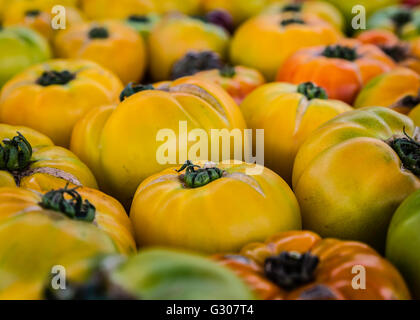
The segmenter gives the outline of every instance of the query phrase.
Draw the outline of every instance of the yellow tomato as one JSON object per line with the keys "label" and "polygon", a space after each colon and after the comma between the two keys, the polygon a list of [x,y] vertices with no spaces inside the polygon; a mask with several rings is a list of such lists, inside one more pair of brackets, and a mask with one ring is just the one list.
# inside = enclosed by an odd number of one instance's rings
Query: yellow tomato
{"label": "yellow tomato", "polygon": [[[232,163],[213,166],[200,162],[203,168],[196,168],[189,164],[180,168],[170,168],[148,178],[137,189],[130,212],[130,218],[134,225],[137,243],[143,245],[171,246],[190,249],[208,253],[237,251],[245,244],[263,239],[279,231],[301,229],[299,206],[291,189],[280,177],[268,169],[257,165],[242,163]],[[174,169],[186,169],[181,173]]]}
{"label": "yellow tomato", "polygon": [[[64,276],[61,266],[65,268],[65,276],[79,281],[84,279],[92,268],[94,260],[98,255],[113,254],[117,253],[117,249],[114,243],[106,234],[92,224],[80,221],[75,221],[67,218],[63,215],[52,211],[39,211],[23,213],[0,223],[0,261],[0,299],[41,299],[43,290],[50,278],[60,272]],[[58,268],[52,269],[55,265]]]}
{"label": "yellow tomato", "polygon": [[298,15],[287,13],[260,15],[255,17],[247,21],[238,28],[232,40],[230,51],[230,58],[234,64],[241,65],[257,69],[263,73],[266,79],[270,81],[274,80],[276,74],[278,70],[289,56],[300,49],[313,46],[333,44],[339,39],[340,35],[338,31],[328,23],[311,14],[300,14]]}
{"label": "yellow tomato", "polygon": [[[113,198],[103,193],[98,190],[85,187],[77,187],[73,185],[58,189],[53,189],[41,183],[31,186],[33,190],[14,187],[6,187],[0,188],[0,224],[11,218],[29,211],[54,210],[76,220],[80,220],[92,223],[105,232],[114,240],[120,252],[127,254],[136,251],[136,245],[133,236],[133,228],[125,210],[119,202]],[[83,207],[77,207],[76,201],[80,201],[80,203]],[[88,206],[93,204],[93,208]],[[90,207],[93,211],[89,211]]]}
{"label": "yellow tomato", "polygon": [[55,50],[58,57],[67,58],[87,59],[98,63],[116,74],[121,79],[124,84],[131,82],[139,82],[143,75],[146,64],[146,51],[143,39],[137,32],[128,26],[121,22],[113,21],[105,22],[90,22],[69,27],[59,33],[55,39]]}
{"label": "yellow tomato", "polygon": [[290,184],[291,182],[294,159],[299,148],[308,136],[321,125],[341,113],[352,110],[350,106],[338,100],[328,100],[325,90],[311,83],[304,83],[298,86],[285,83],[270,83],[256,89],[244,100],[240,106],[248,126],[253,129],[264,129],[264,147],[265,153],[264,157],[265,165],[277,173]]}
{"label": "yellow tomato", "polygon": [[355,108],[374,106],[390,107],[394,105],[395,108],[401,107],[397,110],[403,113],[407,113],[409,110],[403,110],[404,106],[395,105],[407,96],[417,96],[420,90],[420,75],[410,69],[404,68],[398,68],[378,76],[369,81],[359,94],[355,102]]}
{"label": "yellow tomato", "polygon": [[[211,129],[245,129],[245,123],[238,107],[230,96],[221,88],[215,84],[195,77],[184,77],[166,86],[162,90],[154,89],[150,86],[128,86],[124,91],[136,90],[141,91],[124,99],[117,108],[109,107],[103,107],[92,111],[76,125],[71,142],[71,149],[84,161],[91,167],[100,179],[100,185],[102,189],[114,196],[128,206],[140,182],[149,176],[179,162],[184,162],[189,154],[193,153],[190,149],[195,145],[205,143],[206,155],[194,153],[192,160],[207,158],[211,149]],[[203,129],[207,136],[193,138],[190,133],[194,129]],[[233,152],[225,156],[229,159]],[[184,127],[188,132],[182,133]],[[164,151],[167,146],[169,154]],[[182,143],[183,136],[186,144]]]}
{"label": "yellow tomato", "polygon": [[61,147],[55,146],[49,138],[42,134],[32,129],[24,127],[18,127],[4,124],[0,124],[0,162],[0,187],[11,186],[19,186],[31,188],[42,183],[46,188],[63,187],[69,182],[78,185],[96,188],[97,184],[95,178],[87,166],[80,161],[72,152]]}
{"label": "yellow tomato", "polygon": [[408,115],[413,121],[416,126],[420,127],[420,104],[418,105],[410,111]]}
{"label": "yellow tomato", "polygon": [[94,107],[116,102],[123,87],[120,81],[115,75],[93,62],[81,60],[53,60],[29,68],[14,77],[6,83],[1,92],[0,99],[0,121],[7,124],[28,126],[48,135],[57,145],[68,146],[72,129],[77,120]]}
{"label": "yellow tomato", "polygon": [[317,231],[325,237],[335,237],[363,241],[382,251],[384,247],[386,232],[392,215],[401,202],[411,193],[420,188],[420,172],[418,155],[420,144],[414,140],[419,137],[408,138],[414,135],[414,125],[410,118],[387,108],[373,107],[352,111],[339,116],[322,126],[307,139],[297,154],[293,171],[293,186],[302,211],[303,228]]}
{"label": "yellow tomato", "polygon": [[241,0],[228,0],[230,1],[222,0],[202,0],[203,6],[205,11],[209,12],[213,10],[225,10],[231,14],[236,25],[258,13],[262,10],[267,3],[267,0],[249,0],[245,1]]}
{"label": "yellow tomato", "polygon": [[166,80],[170,79],[172,66],[187,53],[190,51],[213,51],[219,54],[223,59],[226,55],[229,42],[229,35],[223,28],[194,18],[181,15],[170,15],[163,19],[155,26],[148,39],[150,58],[150,69],[152,77],[156,81]]}

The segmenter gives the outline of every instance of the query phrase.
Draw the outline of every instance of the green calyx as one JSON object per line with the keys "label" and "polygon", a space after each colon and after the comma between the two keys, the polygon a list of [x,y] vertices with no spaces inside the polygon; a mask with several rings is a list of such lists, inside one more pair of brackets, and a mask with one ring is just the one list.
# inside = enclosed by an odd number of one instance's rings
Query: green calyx
{"label": "green calyx", "polygon": [[146,23],[150,22],[150,18],[144,15],[131,15],[126,19],[129,21],[137,23]]}
{"label": "green calyx", "polygon": [[355,61],[358,57],[357,51],[354,49],[349,47],[338,45],[334,45],[332,46],[327,46],[321,54],[323,56],[330,58],[335,58],[342,59],[350,61]]}
{"label": "green calyx", "polygon": [[25,16],[31,17],[35,17],[39,15],[40,15],[41,11],[36,9],[32,10],[29,10],[25,12]]}
{"label": "green calyx", "polygon": [[300,3],[290,3],[292,4],[288,4],[282,7],[281,10],[283,12],[301,12],[302,8],[302,4]]}
{"label": "green calyx", "polygon": [[226,64],[219,70],[219,72],[222,77],[233,78],[236,74],[235,68],[233,66]]}
{"label": "green calyx", "polygon": [[194,188],[201,187],[209,183],[222,177],[224,171],[216,167],[206,168],[202,168],[198,165],[194,165],[191,161],[187,160],[179,170],[175,171],[180,172],[185,169],[185,173],[181,177],[186,186],[190,188]]}
{"label": "green calyx", "polygon": [[295,289],[312,281],[315,276],[315,271],[319,263],[319,258],[309,252],[302,254],[295,252],[290,252],[284,251],[277,256],[269,257],[265,260],[264,267],[264,272],[266,277],[282,288],[289,291]]}
{"label": "green calyx", "polygon": [[404,25],[412,21],[413,17],[412,12],[408,9],[401,9],[391,15],[390,19],[392,20],[396,27],[398,29],[402,28]]}
{"label": "green calyx", "polygon": [[300,84],[297,88],[297,92],[302,94],[305,95],[308,100],[317,99],[328,99],[328,96],[326,92],[323,88],[318,86],[311,82],[307,82]]}
{"label": "green calyx", "polygon": [[405,169],[409,170],[418,177],[420,177],[420,143],[409,136],[407,134],[404,129],[405,137],[393,139],[390,143],[390,145],[399,157]]}
{"label": "green calyx", "polygon": [[26,169],[29,165],[31,161],[32,153],[32,148],[30,144],[26,139],[21,133],[17,132],[18,135],[10,139],[3,139],[3,145],[0,144],[0,170],[16,171]]}
{"label": "green calyx", "polygon": [[90,29],[88,33],[88,37],[91,39],[105,39],[109,37],[109,33],[107,29],[104,27],[94,27]]}
{"label": "green calyx", "polygon": [[121,102],[126,98],[127,98],[136,93],[147,90],[154,90],[154,89],[153,85],[147,84],[149,85],[136,84],[132,82],[130,82],[123,90],[121,93],[119,98]]}
{"label": "green calyx", "polygon": [[44,71],[41,76],[37,79],[36,83],[42,86],[57,85],[64,85],[76,78],[76,75],[66,70],[62,71]]}
{"label": "green calyx", "polygon": [[[77,187],[76,188],[68,189],[67,184],[66,187],[61,189],[56,190],[52,190],[43,195],[40,204],[42,208],[60,212],[72,219],[88,222],[92,222],[95,217],[96,207],[87,200],[83,200],[79,193],[76,191]],[[64,198],[66,194],[68,197]]]}
{"label": "green calyx", "polygon": [[280,22],[281,25],[283,26],[287,26],[293,24],[305,24],[304,20],[303,20],[299,18],[288,18],[290,19],[285,19]]}

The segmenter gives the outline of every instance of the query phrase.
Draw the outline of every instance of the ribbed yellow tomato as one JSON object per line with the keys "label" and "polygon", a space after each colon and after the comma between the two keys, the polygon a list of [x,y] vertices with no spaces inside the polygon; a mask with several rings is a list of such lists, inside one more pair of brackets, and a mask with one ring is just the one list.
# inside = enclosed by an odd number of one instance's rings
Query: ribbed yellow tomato
{"label": "ribbed yellow tomato", "polygon": [[[211,149],[211,129],[245,129],[245,122],[238,107],[230,96],[221,88],[215,84],[193,77],[184,77],[170,84],[164,83],[162,88],[158,87],[154,90],[153,86],[127,86],[122,95],[124,99],[115,110],[111,107],[102,107],[91,112],[75,126],[71,143],[71,149],[84,161],[91,167],[100,179],[100,187],[128,206],[140,182],[149,176],[179,162],[179,158],[186,157],[192,146],[196,143],[190,135],[189,141],[182,142],[182,127],[187,130],[184,136],[186,140],[190,131],[199,128],[207,132],[207,137],[201,139],[206,145],[206,151],[209,156]],[[161,152],[166,145],[173,155],[173,160],[169,154],[167,159]],[[191,160],[202,159],[208,155],[195,155]],[[233,152],[224,158],[232,157]],[[127,93],[132,95],[125,99]]]}
{"label": "ribbed yellow tomato", "polygon": [[28,126],[48,135],[57,145],[68,146],[72,129],[77,120],[94,107],[116,102],[123,87],[120,81],[115,75],[93,62],[82,60],[54,60],[34,66],[17,75],[5,84],[1,92],[0,99],[0,121],[7,124]]}
{"label": "ribbed yellow tomato", "polygon": [[373,107],[352,111],[339,116],[317,129],[304,143],[296,156],[293,174],[293,186],[302,211],[303,227],[318,232],[324,236],[345,239],[360,240],[369,244],[380,250],[384,248],[386,232],[391,218],[399,204],[411,193],[420,188],[420,178],[419,157],[420,145],[415,134],[413,122],[406,116],[387,108]]}
{"label": "ribbed yellow tomato", "polygon": [[244,100],[240,106],[248,126],[254,129],[264,129],[264,147],[265,153],[264,157],[265,165],[276,172],[289,183],[291,183],[294,159],[299,148],[309,135],[322,124],[341,113],[352,110],[350,106],[338,100],[328,100],[325,90],[311,83],[304,83],[298,86],[285,83],[270,83],[256,89]]}
{"label": "ribbed yellow tomato", "polygon": [[[130,218],[134,225],[137,243],[141,245],[155,245],[181,247],[211,253],[239,250],[244,244],[265,238],[279,231],[301,229],[301,223],[298,204],[293,193],[287,184],[277,175],[267,168],[244,163],[211,165],[200,162],[202,169],[187,163],[180,168],[170,168],[148,178],[137,189],[130,213]],[[175,169],[185,169],[184,173],[176,172]]]}
{"label": "ribbed yellow tomato", "polygon": [[146,48],[142,37],[133,29],[121,22],[113,21],[106,21],[104,22],[98,22],[80,23],[74,26],[67,28],[58,34],[54,42],[57,56],[63,58],[73,58],[90,60],[98,63],[113,72],[126,84],[132,81],[139,82],[143,75],[146,65]]}
{"label": "ribbed yellow tomato", "polygon": [[[9,219],[0,224],[0,262],[0,275],[0,299],[41,299],[43,289],[47,284],[50,276],[54,276],[60,271],[64,275],[60,266],[65,268],[65,276],[77,280],[83,280],[92,268],[95,256],[117,253],[117,249],[113,241],[106,234],[92,224],[80,221],[75,221],[67,218],[63,215],[55,212],[42,210],[44,211],[28,212]],[[51,269],[56,265],[56,269]]]}
{"label": "ribbed yellow tomato", "polygon": [[35,190],[13,187],[8,187],[0,188],[0,224],[13,217],[31,211],[54,210],[76,220],[91,222],[99,228],[107,233],[115,242],[120,252],[127,254],[136,251],[136,245],[133,236],[133,229],[130,221],[122,205],[115,199],[97,190],[85,187],[67,186],[60,189],[52,189],[39,184]]}
{"label": "ribbed yellow tomato", "polygon": [[19,186],[31,188],[41,184],[48,188],[63,187],[69,182],[77,185],[81,185],[93,188],[98,187],[95,178],[87,166],[80,161],[72,152],[61,147],[55,146],[49,138],[42,134],[32,129],[24,127],[17,127],[0,123],[0,187],[10,186]]}

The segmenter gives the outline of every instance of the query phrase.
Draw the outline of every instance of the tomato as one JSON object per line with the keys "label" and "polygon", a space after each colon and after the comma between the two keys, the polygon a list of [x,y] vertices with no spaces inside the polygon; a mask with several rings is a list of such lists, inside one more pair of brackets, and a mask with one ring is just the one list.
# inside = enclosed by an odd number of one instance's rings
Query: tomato
{"label": "tomato", "polygon": [[403,6],[390,6],[374,13],[369,19],[367,25],[368,29],[383,29],[391,31],[395,33],[399,37],[406,40],[414,38],[420,35],[417,27],[420,22],[420,9],[416,8],[410,8]]}
{"label": "tomato", "polygon": [[[233,163],[216,165],[202,162],[195,166],[188,161],[181,167],[167,169],[144,180],[137,189],[131,208],[130,215],[135,231],[137,243],[141,246],[166,246],[179,247],[209,253],[232,251],[237,250],[248,242],[260,240],[280,231],[300,229],[301,225],[299,207],[293,193],[287,184],[277,175],[266,168],[244,163]],[[251,173],[252,169],[257,171]]]}
{"label": "tomato", "polygon": [[7,27],[0,30],[0,89],[10,78],[32,65],[49,59],[51,54],[49,46],[46,40],[37,33],[28,28],[20,27]]}
{"label": "tomato", "polygon": [[70,279],[66,290],[55,290],[48,285],[44,297],[48,299],[63,300],[113,300],[117,299],[130,300],[138,299],[155,300],[194,300],[198,299],[207,300],[217,300],[221,299],[232,300],[250,300],[255,298],[248,287],[233,272],[209,259],[192,253],[165,249],[144,249],[137,254],[126,259],[115,255],[110,255],[96,260],[96,263],[92,265],[90,275],[81,281]]}
{"label": "tomato", "polygon": [[331,120],[315,131],[302,145],[296,157],[293,172],[293,187],[302,211],[303,227],[316,232],[325,237],[334,237],[362,241],[382,251],[384,247],[386,232],[393,213],[403,200],[414,191],[420,188],[419,162],[411,160],[418,155],[419,147],[414,140],[414,124],[408,117],[387,108],[377,107],[360,109],[343,114]]}
{"label": "tomato", "polygon": [[144,40],[147,40],[151,32],[155,26],[160,20],[160,16],[156,14],[141,15],[137,15],[133,14],[125,18],[124,22],[128,25],[134,29],[142,36]]}
{"label": "tomato", "polygon": [[151,33],[148,40],[150,59],[150,70],[152,78],[156,81],[166,80],[170,79],[172,68],[174,64],[190,51],[213,51],[219,54],[222,58],[226,56],[227,49],[229,44],[229,35],[225,29],[217,25],[203,21],[197,18],[180,15],[171,15],[162,19],[155,27]]}
{"label": "tomato", "polygon": [[420,189],[411,195],[402,203],[393,216],[388,232],[386,246],[386,257],[399,268],[406,280],[415,298],[420,300],[420,276],[419,272],[420,268],[420,237],[418,232],[420,225]]}
{"label": "tomato", "polygon": [[321,1],[312,1],[298,2],[290,0],[268,0],[272,3],[266,7],[262,12],[263,14],[268,13],[293,12],[300,12],[313,14],[334,26],[338,30],[342,31],[344,28],[344,19],[342,13],[334,6],[327,2]]}
{"label": "tomato", "polygon": [[[121,201],[128,207],[139,183],[149,176],[177,163],[179,158],[187,157],[189,151],[193,145],[197,146],[190,136],[190,141],[180,142],[178,146],[174,142],[181,138],[180,126],[186,125],[185,129],[189,132],[194,129],[204,129],[208,137],[199,140],[208,143],[208,154],[210,154],[211,140],[211,129],[245,129],[245,122],[239,108],[228,94],[220,87],[210,82],[194,77],[184,77],[164,87],[142,86],[143,85],[127,86],[122,95],[123,100],[114,111],[112,107],[105,107],[95,110],[90,113],[75,126],[71,143],[71,149],[85,162],[90,166],[97,175],[102,177],[100,181],[101,188]],[[208,156],[195,154],[192,160],[201,159]],[[167,146],[169,155],[165,155],[164,150]],[[166,135],[168,131],[176,136]],[[233,153],[233,152],[225,157],[230,158]]]}
{"label": "tomato", "polygon": [[[107,233],[115,242],[120,252],[127,254],[132,253],[136,251],[136,245],[133,236],[133,228],[129,219],[122,205],[115,199],[95,189],[71,185],[67,185],[62,188],[53,189],[48,185],[43,185],[42,181],[36,185],[34,183],[31,187],[32,190],[14,187],[8,187],[0,188],[0,200],[2,209],[0,219],[0,223],[7,219],[24,213],[31,210],[36,211],[41,211],[44,209],[57,211],[73,219],[91,222]],[[79,203],[81,207],[77,207]]]}
{"label": "tomato", "polygon": [[334,100],[328,100],[325,90],[310,83],[304,83],[298,86],[285,83],[271,83],[262,86],[251,93],[241,104],[241,108],[248,126],[253,129],[264,129],[264,147],[265,153],[264,157],[265,165],[276,172],[289,183],[291,182],[294,159],[299,148],[305,140],[317,127],[341,113],[352,110],[350,106],[340,101]]}
{"label": "tomato", "polygon": [[112,18],[123,19],[133,14],[138,15],[142,15],[152,13],[157,13],[161,14],[176,11],[192,15],[198,13],[200,5],[200,0],[121,0],[117,1],[113,0],[80,0],[81,6],[88,18],[98,20]]}
{"label": "tomato", "polygon": [[55,211],[44,211],[27,212],[8,219],[0,224],[0,258],[1,262],[0,267],[0,299],[41,299],[46,277],[56,275],[57,270],[64,276],[61,266],[65,268],[65,276],[74,279],[82,279],[86,277],[92,265],[92,258],[100,255],[117,253],[114,242],[103,232],[92,224],[81,221],[74,221]]}
{"label": "tomato", "polygon": [[61,147],[55,146],[49,138],[42,134],[32,129],[24,127],[17,127],[4,124],[0,124],[0,166],[0,187],[10,186],[8,187],[19,186],[33,188],[41,183],[48,188],[61,187],[70,182],[77,185],[83,185],[89,187],[96,188],[97,184],[93,175],[86,165],[81,162],[72,152]]}
{"label": "tomato", "polygon": [[212,81],[224,88],[234,99],[238,105],[242,102],[245,97],[258,87],[264,84],[265,80],[262,74],[257,70],[241,66],[232,67],[227,65],[218,69],[214,69],[206,71],[202,71],[195,74],[195,76],[210,81]]}
{"label": "tomato", "polygon": [[82,117],[88,111],[96,106],[117,102],[119,94],[123,88],[119,79],[114,75],[93,62],[81,60],[54,60],[34,66],[17,75],[3,87],[0,97],[0,121],[8,124],[29,126],[47,135],[57,144],[63,146],[68,146],[72,129],[76,121]]}
{"label": "tomato", "polygon": [[[242,248],[239,254],[219,255],[214,257],[219,263],[232,269],[251,287],[258,298],[266,300],[272,299],[290,300],[385,300],[410,299],[410,294],[404,281],[397,269],[366,244],[350,241],[341,241],[333,238],[323,239],[313,232],[307,231],[291,231],[278,234],[268,239],[265,243],[251,243]],[[366,277],[359,281],[366,286],[362,289],[354,288],[354,283],[359,284],[358,275]]]}
{"label": "tomato", "polygon": [[364,88],[360,92],[354,104],[355,108],[374,106],[392,107],[393,109],[406,114],[410,111],[410,106],[404,106],[404,101],[410,96],[417,96],[420,90],[420,75],[410,69],[404,68],[397,68],[389,72],[382,74],[370,80]]}
{"label": "tomato", "polygon": [[[6,26],[21,25],[32,29],[38,32],[48,40],[52,40],[58,30],[53,29],[52,24],[53,19],[59,14],[51,9],[52,7],[36,1],[14,1],[8,6],[7,13],[4,18],[4,25]],[[65,13],[65,27],[68,28],[76,24],[83,22],[83,18],[80,12],[75,7],[64,7]]]}
{"label": "tomato", "polygon": [[357,39],[363,43],[376,45],[390,57],[400,66],[409,68],[420,74],[420,41],[414,41],[408,42],[400,41],[396,35],[389,31],[385,30],[378,30],[368,30],[363,32],[358,35]]}
{"label": "tomato", "polygon": [[408,115],[413,121],[416,126],[420,126],[420,101],[416,106],[412,108]]}
{"label": "tomato", "polygon": [[292,14],[287,12],[281,14],[261,15],[250,19],[240,26],[235,33],[233,37],[230,49],[230,57],[232,62],[236,65],[242,65],[256,69],[262,72],[268,81],[273,80],[277,71],[283,64],[290,55],[302,48],[325,44],[331,44],[336,42],[340,36],[338,32],[329,24],[313,15],[305,14]]}
{"label": "tomato", "polygon": [[371,45],[362,45],[358,42],[344,41],[341,43],[330,46],[322,46],[305,49],[300,50],[288,58],[283,67],[279,69],[276,80],[298,84],[303,82],[310,81],[324,88],[331,99],[337,99],[351,104],[360,90],[370,79],[395,67],[395,63],[384,53],[378,47]]}
{"label": "tomato", "polygon": [[93,22],[75,25],[59,33],[55,39],[55,48],[58,56],[62,58],[85,59],[94,61],[113,72],[126,84],[132,81],[137,82],[141,80],[146,66],[146,51],[144,42],[142,37],[129,27],[120,22],[112,21],[99,23]]}

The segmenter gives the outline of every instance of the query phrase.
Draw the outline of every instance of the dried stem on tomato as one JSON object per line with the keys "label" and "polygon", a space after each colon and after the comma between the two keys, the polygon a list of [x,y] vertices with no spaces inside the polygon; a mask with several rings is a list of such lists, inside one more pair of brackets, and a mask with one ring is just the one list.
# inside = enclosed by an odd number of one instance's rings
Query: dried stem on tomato
{"label": "dried stem on tomato", "polygon": [[185,170],[185,173],[181,177],[186,186],[190,188],[194,188],[201,187],[209,183],[222,177],[224,171],[216,167],[208,168],[202,168],[198,165],[194,165],[191,161],[187,160],[179,170],[175,170],[178,172]]}

